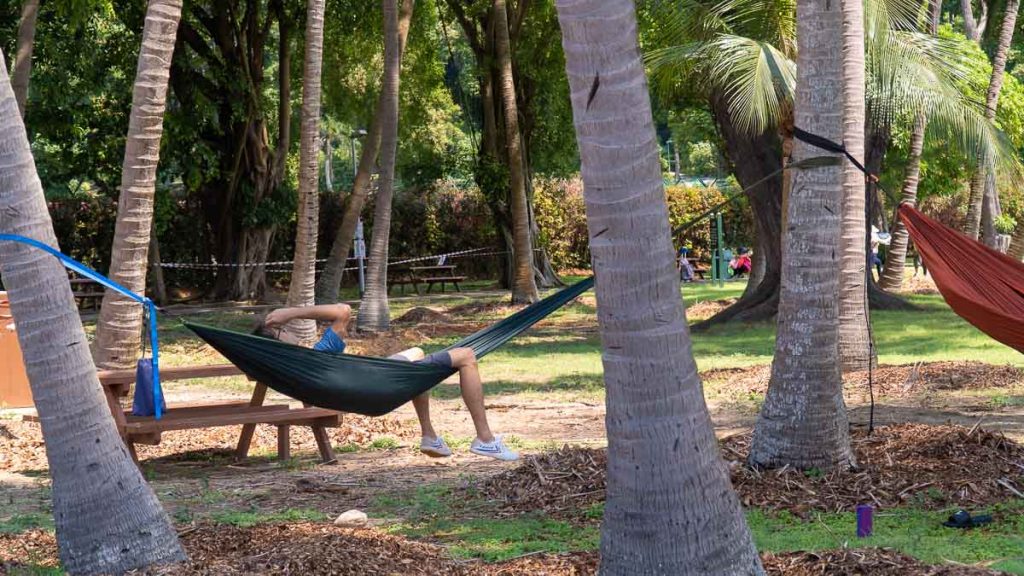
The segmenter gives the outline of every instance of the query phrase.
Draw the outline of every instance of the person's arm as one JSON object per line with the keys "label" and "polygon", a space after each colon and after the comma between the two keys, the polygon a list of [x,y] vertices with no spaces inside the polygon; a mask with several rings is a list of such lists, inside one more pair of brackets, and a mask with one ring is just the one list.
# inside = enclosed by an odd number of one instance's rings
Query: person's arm
{"label": "person's arm", "polygon": [[282,326],[293,320],[300,319],[309,319],[321,322],[329,322],[336,333],[342,336],[347,336],[347,327],[351,314],[351,307],[345,304],[336,304],[334,305],[319,305],[303,307],[280,308],[269,313],[266,318],[266,325],[273,328]]}

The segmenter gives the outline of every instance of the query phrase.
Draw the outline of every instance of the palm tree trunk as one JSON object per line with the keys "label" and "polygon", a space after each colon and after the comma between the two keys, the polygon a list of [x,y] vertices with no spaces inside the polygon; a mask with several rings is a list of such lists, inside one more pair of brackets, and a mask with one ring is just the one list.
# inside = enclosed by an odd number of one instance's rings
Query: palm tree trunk
{"label": "palm tree trunk", "polygon": [[[312,306],[315,302],[315,274],[319,211],[319,148],[321,97],[321,77],[323,46],[324,0],[307,0],[303,88],[300,137],[299,198],[296,232],[294,261],[287,302],[287,306]],[[294,321],[288,328],[301,341],[310,342],[316,338],[316,322],[308,319]]]}
{"label": "palm tree trunk", "polygon": [[[908,232],[902,221],[897,216],[890,227],[891,239],[882,275],[879,281],[879,287],[886,291],[898,291],[902,286],[909,240]],[[909,155],[901,195],[901,202],[916,206],[917,191],[920,175],[920,162],[927,125],[927,115],[921,110],[916,117],[911,135]]]}
{"label": "palm tree trunk", "polygon": [[22,9],[21,19],[19,24],[12,82],[16,100],[21,117],[24,118],[26,109],[32,62],[32,54],[34,46],[34,39],[39,6],[39,0],[25,0]]}
{"label": "palm tree trunk", "polygon": [[972,0],[960,0],[964,24],[964,28],[965,36],[969,39],[978,42],[980,38],[980,34],[977,23],[973,17]]}
{"label": "palm tree trunk", "polygon": [[[352,190],[341,223],[333,241],[324,269],[316,286],[316,304],[337,303],[343,272],[362,210],[370,189],[370,182],[380,149],[381,135],[380,118],[384,103],[384,94],[383,89],[379,96],[375,112],[367,135],[364,141]],[[399,33],[400,53],[404,53],[409,28],[415,0],[403,0],[399,14]]]}
{"label": "palm tree trunk", "polygon": [[583,175],[588,226],[595,273],[607,395],[608,485],[601,540],[601,574],[743,575],[764,573],[717,447],[693,357],[679,286],[647,85],[638,47],[634,3],[629,0],[559,0],[557,4]]}
{"label": "palm tree trunk", "polygon": [[[849,160],[843,163],[843,196],[840,246],[839,349],[841,365],[844,371],[866,370],[872,360],[866,282],[865,238],[867,234],[865,184],[864,174]],[[865,89],[863,13],[863,0],[842,0],[843,22],[843,143],[848,152],[864,165]]]}
{"label": "palm tree trunk", "polygon": [[[170,67],[183,0],[150,0],[147,10],[133,93],[133,100],[123,166],[120,196],[109,273],[110,278],[138,294],[145,291],[154,198]],[[103,299],[96,331],[96,364],[103,369],[124,369],[133,366],[139,354],[143,310],[139,303],[108,289]]]}
{"label": "palm tree trunk", "polygon": [[381,0],[384,15],[385,59],[385,69],[382,86],[380,166],[379,185],[375,208],[366,282],[366,290],[361,302],[357,319],[358,330],[377,331],[389,330],[390,318],[387,288],[387,266],[397,144],[399,113],[399,89],[402,45],[399,28],[396,0]]}
{"label": "palm tree trunk", "polygon": [[930,0],[929,7],[929,24],[928,29],[930,34],[934,36],[938,34],[938,28],[940,23],[942,10],[942,0]]}
{"label": "palm tree trunk", "polygon": [[[783,248],[782,279],[775,353],[767,395],[755,427],[749,459],[754,466],[831,469],[846,467],[853,462],[838,354],[838,297],[839,237],[843,198],[843,169],[836,166],[793,171],[789,195]],[[797,1],[798,74],[795,107],[795,126],[838,142],[843,137],[843,64],[842,45],[834,40],[843,34],[843,12],[838,2],[827,0],[801,0]],[[795,162],[824,152],[797,140],[793,154]]]}
{"label": "palm tree trunk", "polygon": [[[1013,38],[1019,5],[1019,0],[1008,0],[992,65],[992,73],[986,97],[986,106],[985,115],[988,120],[994,121],[1009,49]],[[980,157],[975,174],[971,181],[971,189],[965,233],[976,240],[980,232],[984,199],[987,187],[989,194],[998,194],[993,184],[990,188],[986,183],[987,172],[992,169],[992,158]]]}
{"label": "palm tree trunk", "polygon": [[1017,226],[1014,232],[1008,251],[1008,255],[1020,261],[1020,260],[1024,259],[1024,222],[1020,222]]}
{"label": "palm tree trunk", "polygon": [[[119,573],[153,564],[185,560],[176,533],[156,497],[129,455],[116,429],[100,387],[64,268],[57,260],[36,249],[9,242],[0,242],[0,269],[18,325],[17,333],[43,434],[51,479],[54,518],[62,568],[70,574],[96,574]],[[0,233],[21,234],[57,248],[57,242],[7,71],[0,53],[0,169]]]}
{"label": "palm tree trunk", "polygon": [[499,88],[503,106],[506,143],[510,176],[510,199],[515,267],[512,286],[512,303],[531,303],[540,299],[534,276],[530,220],[527,202],[526,179],[518,117],[518,109],[512,67],[507,14],[505,0],[493,0],[492,8],[494,17],[495,49],[500,77]]}

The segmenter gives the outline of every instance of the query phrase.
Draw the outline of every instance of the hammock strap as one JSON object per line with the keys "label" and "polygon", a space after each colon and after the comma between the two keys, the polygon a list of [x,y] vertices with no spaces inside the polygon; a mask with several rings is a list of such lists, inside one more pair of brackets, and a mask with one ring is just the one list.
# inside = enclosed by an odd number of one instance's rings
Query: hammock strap
{"label": "hammock strap", "polygon": [[15,234],[0,234],[0,241],[7,241],[19,243],[41,250],[57,258],[60,263],[70,270],[81,276],[88,278],[107,288],[115,291],[142,305],[149,321],[149,337],[152,349],[152,356],[150,360],[153,373],[153,395],[155,410],[155,418],[160,419],[162,415],[162,394],[158,366],[159,347],[157,333],[157,319],[155,303],[147,297],[139,295],[120,284],[89,267],[65,255],[53,247],[38,240]]}

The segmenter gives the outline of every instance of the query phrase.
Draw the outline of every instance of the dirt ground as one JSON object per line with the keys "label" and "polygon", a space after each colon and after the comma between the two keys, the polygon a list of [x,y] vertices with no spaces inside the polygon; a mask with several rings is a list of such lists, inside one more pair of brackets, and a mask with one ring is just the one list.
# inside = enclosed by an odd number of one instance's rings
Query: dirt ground
{"label": "dirt ground", "polygon": [[[166,433],[161,446],[140,448],[143,470],[181,530],[193,553],[214,555],[201,538],[210,518],[230,511],[257,509],[264,513],[301,509],[316,511],[328,519],[352,508],[371,511],[381,497],[435,484],[459,487],[514,469],[516,465],[470,455],[467,444],[474,432],[469,415],[459,399],[437,399],[432,405],[436,428],[453,441],[454,457],[433,460],[418,453],[419,432],[412,407],[405,407],[382,419],[347,415],[343,426],[331,432],[334,445],[339,448],[337,462],[323,466],[315,460],[315,444],[307,429],[292,431],[293,460],[282,465],[274,460],[276,429],[261,425],[253,442],[253,458],[237,463],[231,453],[239,433],[239,427]],[[205,564],[162,574],[242,573],[377,574],[336,568],[350,563],[362,537],[390,547],[385,559],[391,573],[576,574],[594,574],[597,555],[538,555],[484,568],[448,558],[437,548],[372,531],[364,533],[339,532],[327,524],[292,523],[276,527],[263,525],[250,529],[232,528],[225,533],[241,541],[288,537],[315,546],[341,546],[335,571],[317,567],[308,559],[287,560],[269,544],[260,550],[239,544],[231,549],[233,568],[220,570]],[[882,367],[874,372],[875,396],[874,420],[877,425],[910,423],[957,424],[969,430],[976,425],[1024,443],[1024,406],[992,406],[974,392],[996,388],[1018,396],[1024,383],[1024,372],[1013,368],[962,363],[939,363],[914,366]],[[568,444],[599,447],[605,445],[603,401],[572,401],[524,395],[504,395],[488,405],[493,430],[510,435],[524,455],[543,453]],[[4,515],[49,514],[45,456],[37,424],[0,420],[0,511]],[[766,367],[703,373],[712,418],[720,438],[750,431],[769,375]],[[955,572],[929,571],[898,555],[869,552],[868,565],[890,568],[861,572],[839,562],[834,570],[822,568],[835,560],[825,556],[787,555],[765,557],[771,573],[804,574],[951,574]],[[852,376],[847,384],[852,423],[863,425],[870,419],[862,374]],[[13,547],[11,536],[0,537],[0,564],[20,558],[3,552]],[[373,441],[387,437],[393,441],[375,446]]]}

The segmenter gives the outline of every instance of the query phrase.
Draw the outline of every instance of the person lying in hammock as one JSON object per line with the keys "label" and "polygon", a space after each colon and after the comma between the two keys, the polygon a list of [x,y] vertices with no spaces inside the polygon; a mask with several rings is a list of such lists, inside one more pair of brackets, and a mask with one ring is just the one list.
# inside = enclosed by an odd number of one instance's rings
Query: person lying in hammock
{"label": "person lying in hammock", "polygon": [[[479,455],[509,461],[517,460],[520,456],[504,444],[500,436],[495,436],[491,431],[486,417],[482,386],[474,351],[470,348],[458,348],[427,355],[419,348],[409,348],[389,358],[435,365],[458,370],[463,401],[470,413],[477,435],[471,444],[470,451]],[[273,310],[259,324],[255,332],[259,335],[297,344],[298,338],[287,331],[286,324],[295,319],[310,319],[329,324],[320,339],[312,348],[317,351],[340,354],[344,352],[352,310],[347,304],[284,308]],[[429,407],[430,392],[426,391],[412,400],[421,428],[422,435],[420,451],[431,457],[447,457],[453,454],[443,439],[436,432],[431,423]]]}

